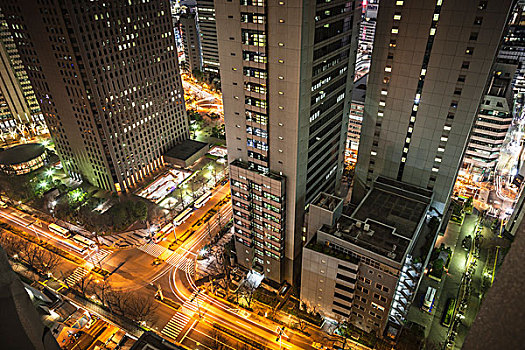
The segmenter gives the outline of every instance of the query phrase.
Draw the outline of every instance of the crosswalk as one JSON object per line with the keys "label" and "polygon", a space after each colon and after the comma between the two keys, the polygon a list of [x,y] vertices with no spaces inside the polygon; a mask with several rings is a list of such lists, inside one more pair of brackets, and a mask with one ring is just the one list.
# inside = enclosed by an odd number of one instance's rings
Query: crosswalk
{"label": "crosswalk", "polygon": [[193,259],[189,259],[187,258],[178,265],[179,269],[187,272],[191,274],[190,275],[194,276],[195,272],[195,262]]}
{"label": "crosswalk", "polygon": [[179,310],[170,320],[161,331],[162,334],[176,340],[180,333],[186,326],[192,317],[199,312],[197,303],[202,306],[205,298],[200,294],[195,297],[195,292],[193,294],[182,306]]}
{"label": "crosswalk", "polygon": [[65,281],[68,286],[72,286],[76,284],[79,280],[85,277],[89,272],[89,271],[81,267],[77,267],[69,277],[67,277]]}
{"label": "crosswalk", "polygon": [[160,244],[153,243],[149,243],[145,245],[143,245],[138,247],[138,249],[156,258],[160,256],[165,250],[166,252],[166,248],[159,245]]}
{"label": "crosswalk", "polygon": [[161,333],[175,340],[191,318],[191,317],[179,311],[174,315],[162,330]]}
{"label": "crosswalk", "polygon": [[104,249],[99,249],[98,251],[90,255],[89,256],[87,259],[89,261],[96,264],[100,263],[109,256],[112,252],[112,251]]}
{"label": "crosswalk", "polygon": [[[193,259],[185,258],[181,258],[180,254],[172,254],[164,261],[168,264],[172,266],[177,267],[182,270],[188,272],[193,276],[195,272],[195,263]],[[148,243],[148,244],[138,247],[138,249],[156,258],[166,251],[167,249],[155,243]]]}

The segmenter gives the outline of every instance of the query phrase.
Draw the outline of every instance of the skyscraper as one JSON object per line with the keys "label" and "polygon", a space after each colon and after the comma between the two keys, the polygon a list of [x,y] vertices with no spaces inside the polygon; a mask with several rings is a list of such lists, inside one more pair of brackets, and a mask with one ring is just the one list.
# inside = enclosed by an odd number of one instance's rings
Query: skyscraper
{"label": "skyscraper", "polygon": [[184,66],[190,73],[195,70],[202,71],[202,57],[201,46],[197,21],[196,11],[195,8],[187,8],[185,12],[181,13],[179,20],[182,39],[184,49],[185,59]]}
{"label": "skyscraper", "polygon": [[139,0],[94,2],[89,0],[69,1],[7,0],[2,2],[2,9],[11,28],[23,62],[26,67],[63,165],[72,178],[84,179],[101,188],[115,191],[126,190],[132,187],[145,176],[161,166],[163,153],[179,142],[189,137],[188,122],[186,116],[169,4],[167,0],[143,1]]}
{"label": "skyscraper", "polygon": [[219,74],[219,58],[217,32],[215,14],[214,0],[197,0],[197,8],[199,29],[201,38],[201,43],[203,59],[203,71],[214,74]]}
{"label": "skyscraper", "polygon": [[362,199],[376,177],[381,175],[434,191],[434,208],[443,208],[450,195],[478,107],[488,81],[512,1],[444,0],[404,1],[386,0],[380,1],[373,55],[367,88],[364,117],[352,200],[357,203]]}
{"label": "skyscraper", "polygon": [[0,127],[2,139],[11,138],[17,138],[21,136],[28,136],[47,131],[39,105],[32,87],[24,67],[22,63],[11,32],[2,12],[0,10],[0,119]]}
{"label": "skyscraper", "polygon": [[296,283],[300,270],[300,255],[304,237],[303,226],[305,208],[321,191],[334,192],[342,175],[344,151],[354,69],[357,26],[355,1],[301,1],[243,0],[236,2],[222,0],[215,3],[218,34],[221,81],[223,93],[234,219],[237,259],[240,264],[258,270],[271,280]]}

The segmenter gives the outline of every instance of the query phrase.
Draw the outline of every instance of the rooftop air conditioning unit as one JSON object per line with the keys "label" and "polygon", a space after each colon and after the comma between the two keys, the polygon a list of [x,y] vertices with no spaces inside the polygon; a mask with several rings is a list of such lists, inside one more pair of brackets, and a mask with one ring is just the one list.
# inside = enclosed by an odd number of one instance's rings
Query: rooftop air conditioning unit
{"label": "rooftop air conditioning unit", "polygon": [[364,231],[369,231],[370,227],[370,225],[365,223],[364,226]]}
{"label": "rooftop air conditioning unit", "polygon": [[357,221],[355,225],[356,225],[357,228],[361,228],[362,224],[362,222],[361,221]]}

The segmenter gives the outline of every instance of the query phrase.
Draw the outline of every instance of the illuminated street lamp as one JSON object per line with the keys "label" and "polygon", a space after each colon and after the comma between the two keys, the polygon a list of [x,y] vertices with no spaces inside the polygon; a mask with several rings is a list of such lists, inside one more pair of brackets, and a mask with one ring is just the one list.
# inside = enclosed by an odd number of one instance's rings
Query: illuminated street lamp
{"label": "illuminated street lamp", "polygon": [[51,169],[48,169],[45,173],[46,176],[50,177],[54,174],[54,170],[50,168]]}
{"label": "illuminated street lamp", "polygon": [[44,188],[48,186],[48,182],[47,181],[43,181],[39,183],[39,187],[42,188]]}

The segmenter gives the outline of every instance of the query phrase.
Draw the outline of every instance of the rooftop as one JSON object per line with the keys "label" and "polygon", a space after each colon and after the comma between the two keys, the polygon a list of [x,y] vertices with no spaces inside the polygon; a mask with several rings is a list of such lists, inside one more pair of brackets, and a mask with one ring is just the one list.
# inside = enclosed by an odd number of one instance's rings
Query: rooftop
{"label": "rooftop", "polygon": [[342,215],[338,221],[336,226],[331,227],[325,224],[319,231],[332,235],[342,240],[356,245],[367,250],[397,262],[401,262],[410,244],[410,239],[402,236],[398,235],[395,228],[373,220],[368,219],[364,222]]}
{"label": "rooftop", "polygon": [[189,139],[186,139],[166,152],[165,155],[166,156],[178,159],[185,160],[189,159],[193,155],[204,147],[208,147],[207,143],[202,142]]}
{"label": "rooftop", "polygon": [[27,162],[40,156],[45,152],[45,148],[43,145],[36,143],[29,143],[15,146],[1,151],[0,154],[0,164],[7,165],[13,165]]}
{"label": "rooftop", "polygon": [[324,192],[321,192],[314,200],[311,204],[327,210],[333,211],[341,201],[341,199],[337,197],[331,195]]}
{"label": "rooftop", "polygon": [[352,218],[362,221],[371,220],[396,228],[396,234],[404,237],[408,239],[412,239],[422,218],[426,215],[427,206],[431,203],[432,192],[427,190],[406,184],[393,180],[379,177],[376,181],[373,188],[369,192],[352,215]]}
{"label": "rooftop", "polygon": [[237,166],[244,169],[253,171],[272,179],[279,181],[283,181],[285,178],[285,176],[277,174],[277,173],[271,171],[265,174],[257,170],[247,162],[242,160],[237,159],[230,163],[230,165],[232,165]]}

